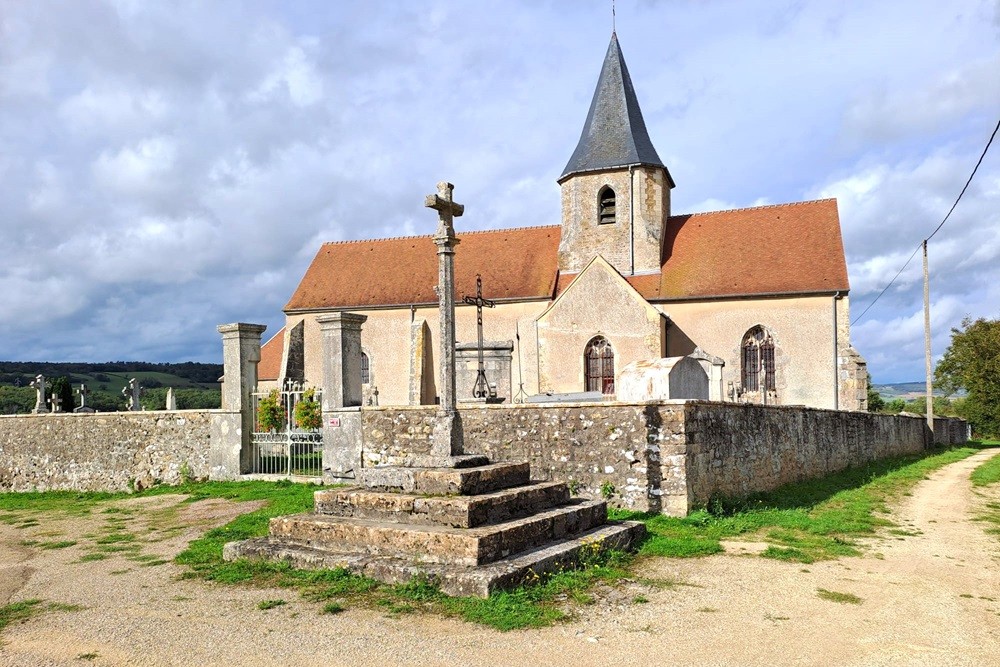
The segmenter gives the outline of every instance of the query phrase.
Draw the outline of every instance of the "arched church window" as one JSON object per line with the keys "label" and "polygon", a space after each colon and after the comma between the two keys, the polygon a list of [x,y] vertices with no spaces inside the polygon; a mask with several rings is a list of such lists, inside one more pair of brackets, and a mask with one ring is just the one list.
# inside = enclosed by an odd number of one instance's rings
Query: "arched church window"
{"label": "arched church window", "polygon": [[598,196],[599,204],[599,224],[610,224],[616,222],[616,195],[614,190],[609,186],[605,186],[600,191]]}
{"label": "arched church window", "polygon": [[586,384],[586,391],[599,391],[606,395],[615,393],[614,376],[614,352],[607,340],[601,336],[597,336],[590,341],[586,348],[584,357]]}
{"label": "arched church window", "polygon": [[368,355],[362,351],[361,360],[361,380],[362,384],[370,384],[370,361]]}
{"label": "arched church window", "polygon": [[774,343],[771,334],[761,326],[757,326],[748,331],[743,338],[742,351],[742,386],[745,391],[757,392],[763,389],[771,392],[776,390],[775,373]]}

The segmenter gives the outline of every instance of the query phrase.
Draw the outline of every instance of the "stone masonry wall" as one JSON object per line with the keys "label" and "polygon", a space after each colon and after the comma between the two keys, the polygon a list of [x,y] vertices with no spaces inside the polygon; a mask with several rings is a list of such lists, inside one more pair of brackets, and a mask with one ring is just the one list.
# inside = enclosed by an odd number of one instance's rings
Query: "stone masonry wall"
{"label": "stone masonry wall", "polygon": [[[659,405],[597,403],[573,404],[491,405],[459,409],[464,432],[466,452],[489,455],[493,461],[530,461],[534,479],[555,479],[569,483],[577,494],[594,497],[609,493],[613,504],[633,509],[657,511],[670,500],[660,498],[672,492],[683,500],[686,495],[681,466],[674,466],[683,451],[682,416],[683,404]],[[364,440],[364,466],[405,463],[409,456],[430,453],[429,438],[435,416],[435,407],[363,408],[362,413]]]}
{"label": "stone masonry wall", "polygon": [[[922,451],[931,444],[923,418],[800,408],[692,401],[680,402],[627,404],[621,403],[498,405],[460,409],[467,453],[486,454],[496,461],[530,461],[534,478],[567,481],[580,496],[599,497],[613,486],[612,505],[681,516],[716,497],[737,498],[891,456]],[[435,416],[434,407],[363,408],[364,465],[404,464],[409,457],[430,452],[429,438]],[[938,419],[934,441],[938,444],[958,444],[965,441],[963,421]]]}
{"label": "stone masonry wall", "polygon": [[[819,477],[868,462],[894,456],[919,452],[932,445],[924,418],[778,406],[763,406],[720,403],[692,402],[685,409],[686,473],[689,507],[703,506],[715,497],[738,498],[791,483]],[[961,420],[940,419],[935,422],[935,444],[945,445],[965,442],[964,429],[951,426],[963,424]]]}
{"label": "stone masonry wall", "polygon": [[86,490],[125,491],[131,487],[145,488],[157,481],[176,483],[180,482],[182,468],[194,478],[209,477],[209,462],[213,417],[219,411],[176,411],[0,416],[0,491],[59,490]]}

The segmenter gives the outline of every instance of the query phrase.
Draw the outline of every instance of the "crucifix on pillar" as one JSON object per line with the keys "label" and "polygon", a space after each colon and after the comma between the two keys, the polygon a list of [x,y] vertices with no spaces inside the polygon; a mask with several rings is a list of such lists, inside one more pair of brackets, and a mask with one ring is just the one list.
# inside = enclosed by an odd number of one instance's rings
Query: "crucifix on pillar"
{"label": "crucifix on pillar", "polygon": [[476,380],[473,389],[473,397],[478,398],[485,398],[491,395],[489,385],[486,377],[484,359],[483,327],[482,310],[484,306],[491,308],[495,307],[495,301],[484,299],[482,295],[482,284],[481,275],[477,273],[477,292],[475,297],[465,296],[463,300],[465,304],[475,305],[477,310],[478,371]]}
{"label": "crucifix on pillar", "polygon": [[437,186],[437,193],[426,197],[425,206],[438,211],[439,223],[433,241],[437,247],[438,263],[438,285],[440,333],[440,402],[437,421],[432,436],[432,456],[460,456],[463,452],[463,441],[461,427],[456,422],[455,306],[454,291],[454,248],[459,242],[454,233],[453,218],[464,214],[464,206],[453,201],[453,184],[441,181]]}

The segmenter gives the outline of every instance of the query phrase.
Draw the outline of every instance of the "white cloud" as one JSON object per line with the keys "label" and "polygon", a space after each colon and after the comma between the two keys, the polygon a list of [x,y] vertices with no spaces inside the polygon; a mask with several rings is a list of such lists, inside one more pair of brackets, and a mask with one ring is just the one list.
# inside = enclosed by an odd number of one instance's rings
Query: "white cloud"
{"label": "white cloud", "polygon": [[93,165],[94,176],[100,186],[116,194],[127,196],[140,196],[162,192],[166,186],[177,159],[177,146],[175,141],[168,137],[159,136],[141,140],[133,146],[126,146],[115,152],[103,151]]}

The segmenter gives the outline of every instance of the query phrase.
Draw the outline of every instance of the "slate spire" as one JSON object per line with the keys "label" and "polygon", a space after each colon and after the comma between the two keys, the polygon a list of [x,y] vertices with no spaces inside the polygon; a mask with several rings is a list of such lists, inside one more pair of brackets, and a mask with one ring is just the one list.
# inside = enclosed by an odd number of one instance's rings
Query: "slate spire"
{"label": "slate spire", "polygon": [[648,135],[632,83],[614,31],[578,145],[559,179],[560,183],[574,173],[598,170],[642,165],[666,168],[660,159]]}

